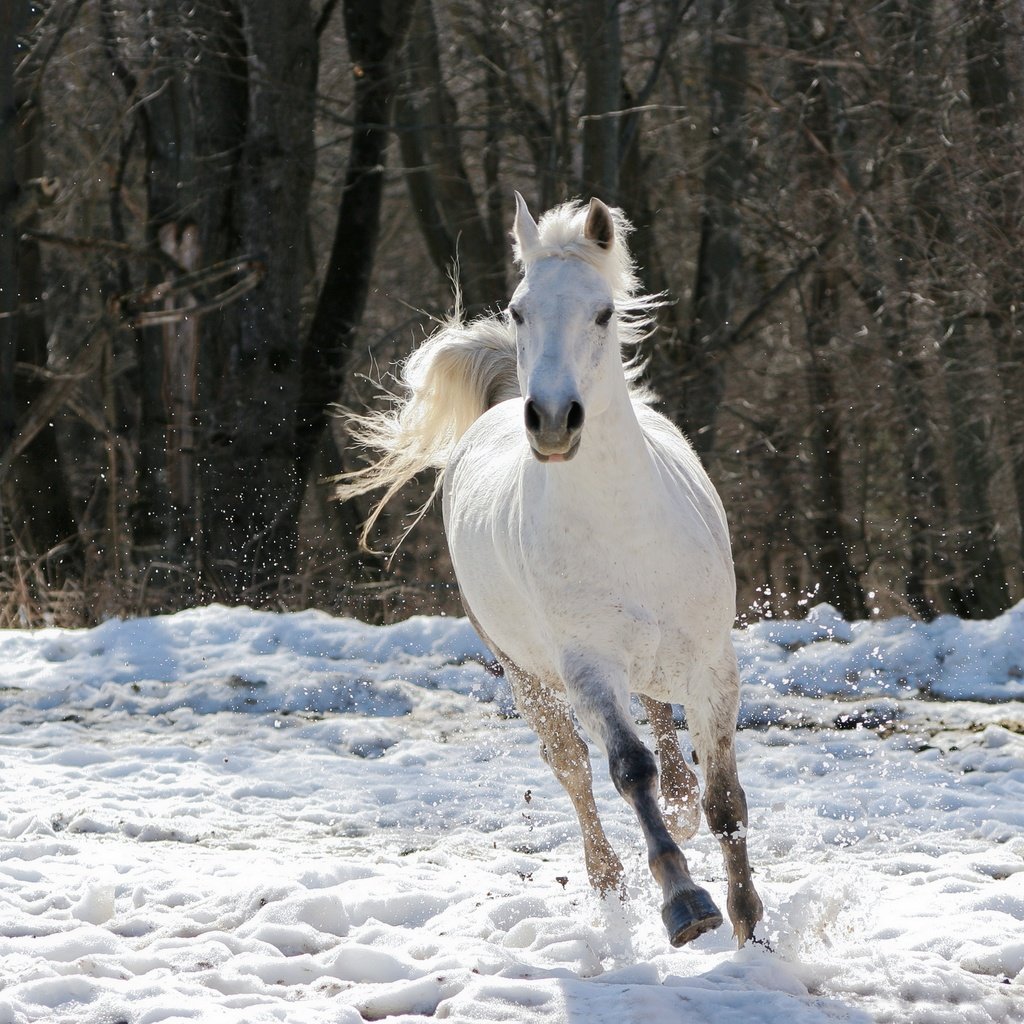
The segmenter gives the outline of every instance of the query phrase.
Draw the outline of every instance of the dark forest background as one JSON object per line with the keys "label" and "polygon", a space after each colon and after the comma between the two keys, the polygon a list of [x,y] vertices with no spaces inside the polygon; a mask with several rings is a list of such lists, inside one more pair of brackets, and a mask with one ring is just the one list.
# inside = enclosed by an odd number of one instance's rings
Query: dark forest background
{"label": "dark forest background", "polygon": [[[0,625],[75,624],[217,600],[283,608],[311,604],[379,621],[419,612],[459,611],[438,515],[422,522],[391,563],[355,548],[362,507],[330,501],[329,476],[358,461],[331,409],[378,401],[372,381],[412,348],[450,304],[454,276],[471,312],[502,306],[514,280],[507,239],[517,187],[537,213],[567,197],[596,195],[626,210],[647,288],[671,296],[643,355],[663,409],[687,431],[722,493],[732,524],[743,614],[792,614],[825,599],[850,617],[893,613],[993,616],[1024,596],[1024,441],[1022,5],[989,0],[774,0],[521,0],[12,0],[0,9]],[[383,518],[377,545],[386,552],[402,534],[405,507]]]}

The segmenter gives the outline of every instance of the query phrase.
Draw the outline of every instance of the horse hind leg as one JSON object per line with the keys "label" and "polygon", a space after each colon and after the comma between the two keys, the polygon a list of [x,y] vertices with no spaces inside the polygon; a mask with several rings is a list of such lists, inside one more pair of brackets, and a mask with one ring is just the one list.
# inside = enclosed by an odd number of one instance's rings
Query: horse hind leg
{"label": "horse hind leg", "polygon": [[567,793],[574,806],[582,832],[585,862],[590,884],[603,895],[613,891],[622,891],[623,865],[610,844],[601,824],[593,794],[589,750],[576,728],[564,702],[536,679],[505,661],[506,674],[512,687],[517,706],[541,740],[543,758]]}
{"label": "horse hind leg", "polygon": [[724,672],[711,677],[711,689],[706,699],[687,703],[687,720],[692,740],[705,776],[704,811],[711,831],[720,841],[728,878],[728,911],[739,946],[749,941],[763,914],[763,907],[752,880],[747,851],[747,804],[737,771],[734,738],[739,699],[739,677],[734,656],[730,654]]}
{"label": "horse hind leg", "polygon": [[755,927],[763,915],[763,907],[752,880],[747,851],[747,810],[745,796],[740,784],[736,767],[734,745],[730,742],[718,744],[699,754],[702,764],[706,764],[707,780],[704,801],[704,810],[711,830],[720,841],[728,877],[728,912],[738,944],[742,946],[752,937]]}
{"label": "horse hind leg", "polygon": [[699,827],[701,813],[699,783],[695,774],[686,763],[679,745],[671,705],[641,695],[640,699],[652,728],[657,746],[660,769],[660,787],[665,811],[666,823],[675,840],[681,844],[693,838]]}

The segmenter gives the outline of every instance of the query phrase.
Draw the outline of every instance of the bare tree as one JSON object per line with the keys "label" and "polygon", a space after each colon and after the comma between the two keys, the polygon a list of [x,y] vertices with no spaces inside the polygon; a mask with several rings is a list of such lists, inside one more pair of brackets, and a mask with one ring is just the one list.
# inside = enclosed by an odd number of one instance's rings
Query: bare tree
{"label": "bare tree", "polygon": [[[829,351],[840,331],[841,303],[840,280],[834,261],[823,256],[810,268],[808,284],[801,291],[805,336],[808,348],[808,384],[812,413],[810,438],[812,525],[815,546],[811,559],[821,583],[821,596],[851,618],[863,617],[866,610],[863,592],[851,559],[851,547],[845,522],[843,428],[838,415],[837,387]],[[830,69],[814,57],[830,57],[830,10],[817,0],[804,2],[781,5],[791,49],[805,59],[793,61],[791,68],[795,100],[800,106],[796,141],[798,181],[810,198],[806,216],[817,219],[817,234],[827,235],[838,230],[839,206],[833,194],[836,126],[835,91],[830,88]]]}
{"label": "bare tree", "polygon": [[681,364],[679,422],[705,461],[714,449],[716,419],[725,388],[723,358],[733,335],[743,275],[742,222],[740,207],[747,171],[745,120],[748,79],[746,39],[750,23],[751,7],[749,0],[712,0],[704,23],[708,52],[708,125],[700,223],[700,237],[689,329],[684,332],[679,356]]}
{"label": "bare tree", "polygon": [[0,449],[6,450],[14,438],[17,422],[14,388],[14,375],[16,344],[16,329],[15,318],[18,308],[17,220],[20,188],[15,169],[17,145],[17,109],[15,97],[15,65],[18,37],[26,10],[22,4],[5,4],[0,14]]}
{"label": "bare tree", "polygon": [[617,204],[619,200],[620,138],[622,95],[622,45],[619,20],[619,0],[585,0],[578,7],[578,32],[584,80],[581,190],[583,195],[595,195],[609,203]]}
{"label": "bare tree", "polygon": [[447,85],[442,65],[440,42],[433,0],[416,0],[411,29],[404,56],[405,84],[399,103],[398,129],[411,202],[435,264],[444,275],[456,274],[466,307],[477,312],[505,297],[505,239],[492,237],[493,221],[481,206],[466,164],[456,102]]}
{"label": "bare tree", "polygon": [[980,203],[983,225],[979,255],[984,263],[985,276],[991,281],[990,302],[986,317],[996,348],[1004,413],[1011,434],[1010,463],[1019,524],[1019,554],[1016,571],[1019,580],[1024,572],[1024,311],[1020,310],[1024,276],[1019,260],[1008,255],[1017,248],[1024,206],[1024,187],[1021,180],[1022,149],[1018,129],[1021,111],[1018,95],[1020,73],[1015,75],[1007,41],[1012,35],[1005,4],[989,0],[974,0],[967,4],[968,18],[965,46],[966,79],[975,132],[977,161],[980,174]]}
{"label": "bare tree", "polygon": [[986,406],[978,397],[986,392],[985,366],[969,327],[970,312],[958,242],[961,226],[954,222],[954,210],[973,200],[965,196],[952,205],[960,190],[951,161],[929,159],[929,152],[945,147],[946,129],[940,118],[945,107],[941,70],[936,64],[937,41],[934,28],[934,12],[931,0],[922,0],[908,5],[909,29],[913,41],[917,89],[914,102],[919,122],[916,146],[902,149],[901,160],[909,188],[923,282],[937,312],[939,344],[946,398],[952,422],[950,437],[958,516],[949,526],[956,535],[959,613],[991,617],[1008,605],[1006,575],[989,491],[992,482],[991,435]]}
{"label": "bare tree", "polygon": [[[324,486],[313,474],[325,477],[342,469],[339,455],[327,429],[330,406],[341,399],[352,350],[366,305],[379,238],[388,145],[392,127],[392,109],[398,86],[398,61],[415,0],[371,7],[356,0],[345,0],[343,7],[345,32],[355,83],[354,120],[348,160],[331,251],[301,359],[301,385],[298,399],[295,450],[295,477],[299,483],[290,512],[292,529],[298,534],[302,488]],[[358,534],[357,514],[351,504],[329,504],[335,530],[352,538]]]}
{"label": "bare tree", "polygon": [[471,312],[507,298],[509,196],[518,187],[540,208],[594,192],[620,205],[636,227],[630,242],[649,290],[669,297],[644,351],[653,387],[685,427],[723,494],[736,532],[741,599],[780,614],[798,613],[812,589],[851,616],[883,610],[993,615],[1024,595],[1024,581],[1011,554],[1024,539],[1024,355],[1019,296],[1021,20],[1020,9],[997,0],[751,3],[747,0],[588,0],[582,5],[401,0],[376,5],[349,0],[71,0],[5,6],[0,19],[0,494],[0,587],[24,565],[41,565],[57,587],[63,577],[99,611],[166,608],[209,597],[272,603],[328,594],[335,607],[366,610],[371,578],[389,617],[408,599],[434,611],[449,601],[440,528],[426,519],[384,576],[361,562],[351,538],[359,508],[329,504],[325,477],[358,458],[329,427],[330,403],[362,401],[355,345],[381,366],[407,353],[413,326],[446,306],[453,271]]}
{"label": "bare tree", "polygon": [[[42,116],[39,80],[53,51],[82,7],[80,2],[62,7],[56,4],[37,9],[30,24],[28,4],[11,3],[0,17],[0,302],[0,455],[9,455],[20,432],[18,452],[0,464],[0,499],[7,528],[13,531],[18,547],[39,561],[44,581],[57,587],[81,568],[81,548],[55,427],[51,418],[28,426],[28,411],[44,389],[48,356],[43,294],[45,290],[39,245],[28,232],[38,226],[38,205],[51,199],[57,186],[45,177],[42,153]],[[19,53],[16,43],[20,31],[26,30],[25,48]]]}
{"label": "bare tree", "polygon": [[[317,59],[312,13],[307,0],[273,3],[249,0],[237,6],[210,2],[197,5],[166,0],[162,5],[116,14],[104,3],[106,36],[113,66],[136,113],[146,170],[146,239],[153,254],[146,278],[149,299],[172,293],[174,309],[137,332],[140,400],[138,506],[135,518],[136,542],[160,559],[193,566],[192,573],[219,594],[257,599],[294,568],[295,528],[287,515],[302,484],[295,471],[295,417],[299,391],[301,294],[307,271],[305,221],[314,164],[313,117]],[[233,304],[212,304],[208,311],[196,308],[197,294],[174,284],[188,275],[224,260],[258,258],[263,270],[255,287]]]}

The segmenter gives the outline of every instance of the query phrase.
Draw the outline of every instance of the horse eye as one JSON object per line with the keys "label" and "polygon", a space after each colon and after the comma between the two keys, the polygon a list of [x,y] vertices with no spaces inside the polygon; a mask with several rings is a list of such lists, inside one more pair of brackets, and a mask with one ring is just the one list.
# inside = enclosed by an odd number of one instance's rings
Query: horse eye
{"label": "horse eye", "polygon": [[514,323],[518,325],[523,325],[523,318],[519,311],[514,307],[510,306],[508,309],[509,314]]}
{"label": "horse eye", "polygon": [[607,307],[599,313],[596,319],[596,324],[603,327],[609,323],[614,311],[612,307]]}

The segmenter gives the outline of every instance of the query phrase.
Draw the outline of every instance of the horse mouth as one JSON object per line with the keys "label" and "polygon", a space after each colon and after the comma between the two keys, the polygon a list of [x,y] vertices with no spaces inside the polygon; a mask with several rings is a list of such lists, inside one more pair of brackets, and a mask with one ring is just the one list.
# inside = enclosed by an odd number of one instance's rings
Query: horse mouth
{"label": "horse mouth", "polygon": [[536,460],[542,463],[558,463],[567,462],[573,459],[577,453],[579,449],[581,439],[578,436],[573,442],[568,449],[563,452],[557,452],[543,453],[531,444],[531,451]]}

